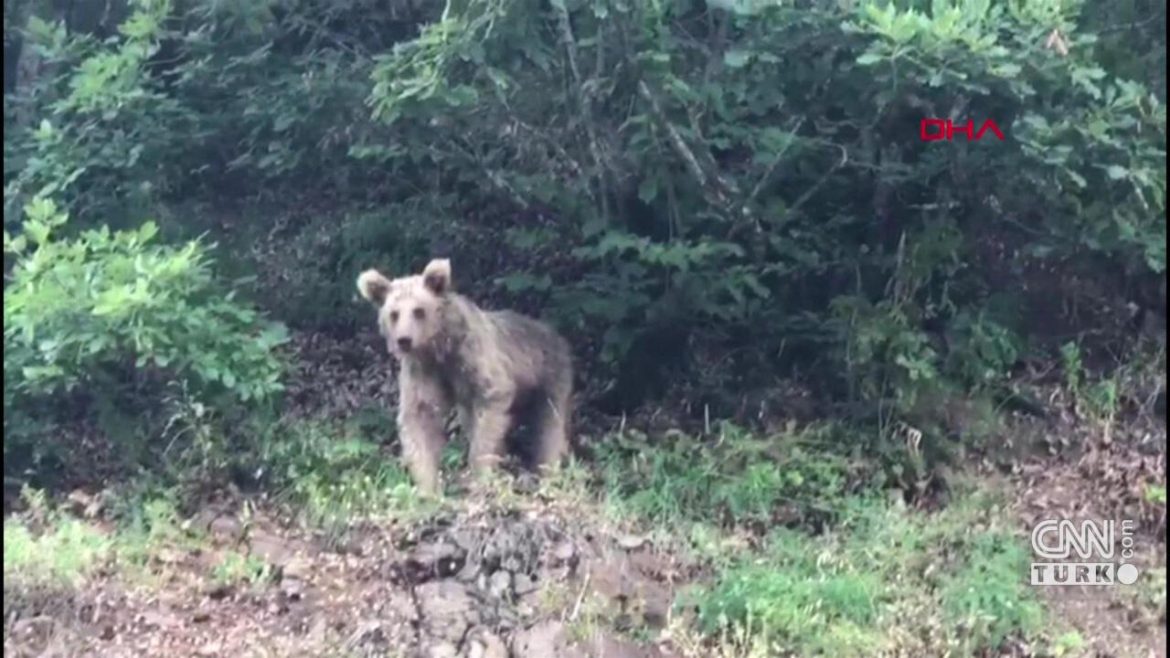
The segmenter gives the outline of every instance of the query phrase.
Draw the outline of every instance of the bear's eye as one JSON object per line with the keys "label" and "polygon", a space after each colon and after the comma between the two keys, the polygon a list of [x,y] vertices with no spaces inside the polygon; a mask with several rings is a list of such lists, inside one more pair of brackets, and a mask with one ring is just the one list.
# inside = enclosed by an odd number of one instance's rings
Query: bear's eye
{"label": "bear's eye", "polygon": [[393,323],[397,322],[397,321],[399,317],[399,313],[396,311],[392,311],[389,315],[391,322]]}
{"label": "bear's eye", "polygon": [[425,317],[425,313],[424,309],[420,308],[415,308],[413,311],[413,316],[417,319],[421,320]]}

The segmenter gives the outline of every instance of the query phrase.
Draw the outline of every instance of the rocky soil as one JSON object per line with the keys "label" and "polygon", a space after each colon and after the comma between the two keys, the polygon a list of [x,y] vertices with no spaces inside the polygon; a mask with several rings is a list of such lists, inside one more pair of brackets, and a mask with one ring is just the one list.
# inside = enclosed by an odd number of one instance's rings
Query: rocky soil
{"label": "rocky soil", "polygon": [[[413,656],[462,658],[641,657],[678,655],[659,636],[633,638],[621,628],[666,629],[673,600],[689,573],[670,553],[659,550],[639,536],[597,536],[581,523],[550,511],[468,511],[406,530],[392,524],[366,527],[332,549],[283,529],[271,519],[244,524],[229,514],[207,513],[198,521],[208,533],[208,545],[158,556],[153,582],[134,584],[112,577],[96,579],[79,594],[28,591],[6,620],[5,655],[16,656]],[[258,582],[223,584],[208,576],[224,551],[241,550],[269,567]]]}

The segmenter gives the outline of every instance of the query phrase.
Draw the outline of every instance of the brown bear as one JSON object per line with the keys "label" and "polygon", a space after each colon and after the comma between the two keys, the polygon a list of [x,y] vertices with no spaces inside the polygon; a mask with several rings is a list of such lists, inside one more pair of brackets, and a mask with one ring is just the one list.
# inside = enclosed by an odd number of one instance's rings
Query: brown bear
{"label": "brown bear", "polygon": [[446,442],[445,419],[453,406],[470,444],[470,463],[477,474],[491,469],[507,454],[507,435],[523,421],[531,425],[532,440],[522,447],[534,467],[548,467],[557,463],[567,454],[573,374],[570,348],[566,340],[548,325],[512,311],[486,311],[453,290],[449,259],[432,260],[420,274],[390,280],[372,268],[362,273],[356,282],[361,295],[378,307],[378,326],[399,366],[399,404],[397,422],[405,460],[418,488],[431,495],[440,492],[440,454]]}

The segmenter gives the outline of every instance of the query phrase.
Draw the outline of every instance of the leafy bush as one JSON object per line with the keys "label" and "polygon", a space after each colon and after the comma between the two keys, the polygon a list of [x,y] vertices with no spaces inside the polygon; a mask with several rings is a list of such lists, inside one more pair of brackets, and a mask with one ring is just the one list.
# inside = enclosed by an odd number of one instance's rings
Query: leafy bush
{"label": "leafy bush", "polygon": [[19,221],[23,205],[36,196],[52,197],[87,219],[115,214],[129,206],[144,207],[168,187],[177,187],[186,180],[183,153],[195,128],[189,107],[152,85],[147,65],[158,52],[172,3],[166,0],[139,0],[119,29],[121,37],[103,41],[89,35],[69,33],[63,23],[51,23],[33,15],[27,27],[25,49],[45,64],[28,86],[16,88],[10,101],[13,105],[13,121],[6,126],[5,149],[5,224]]}
{"label": "leafy bush", "polygon": [[[748,345],[764,359],[784,349],[815,362],[825,343],[852,354],[843,378],[826,377],[829,388],[870,389],[864,399],[887,394],[903,398],[889,413],[904,414],[919,388],[953,375],[977,387],[1000,378],[1015,362],[1019,346],[1007,330],[980,315],[990,295],[1006,288],[989,275],[1033,258],[1071,268],[1071,257],[1092,252],[1136,270],[1164,271],[1164,107],[1139,84],[1115,78],[1077,47],[1095,42],[1077,23],[1080,3],[937,3],[925,9],[917,2],[860,3],[856,9],[735,4],[705,11],[691,4],[555,6],[503,1],[453,10],[377,62],[370,100],[374,116],[403,135],[387,162],[406,176],[433,176],[453,190],[479,180],[477,198],[543,210],[560,221],[548,228],[514,227],[524,242],[562,241],[574,247],[559,278],[556,272],[518,272],[501,279],[509,289],[547,296],[551,310],[596,339],[593,350],[609,368],[661,367],[624,361],[642,337],[668,326],[706,342]],[[918,120],[952,115],[997,120],[1010,136],[1003,142],[927,144],[918,141]],[[926,324],[954,325],[956,354],[941,353],[924,334]],[[1023,242],[1009,263],[990,263],[977,255],[993,241]],[[1078,54],[1065,56],[1044,45],[1054,26]],[[502,143],[488,126],[505,126],[512,139]],[[612,61],[631,63],[610,72]],[[803,321],[809,336],[793,330]]]}
{"label": "leafy bush", "polygon": [[[237,243],[266,247],[255,268],[291,293],[261,296],[261,303],[299,328],[353,331],[352,278],[360,267],[453,256],[464,281],[497,283],[510,306],[540,312],[570,333],[587,377],[625,410],[647,401],[673,368],[692,387],[726,397],[790,374],[876,428],[883,452],[900,423],[917,429],[924,454],[945,454],[944,436],[921,411],[931,390],[995,390],[1026,351],[1077,329],[1053,311],[1067,298],[1092,296],[1082,308],[1125,304],[1113,282],[1086,294],[1075,281],[1165,277],[1165,77],[1162,73],[1164,5],[1126,0],[1115,4],[1134,25],[1113,25],[1113,13],[1094,3],[900,0],[841,3],[543,3],[515,0],[440,5],[366,0],[241,3],[139,1],[117,6],[102,31],[55,18],[46,6],[6,14],[6,36],[22,36],[28,73],[17,78],[5,114],[5,202],[10,229],[28,199],[50,192],[77,217],[117,227],[123,206],[185,201],[244,211]],[[918,123],[928,117],[997,122],[1007,139],[922,143]],[[1014,313],[991,308],[1010,296]]]}
{"label": "leafy bush", "polygon": [[1049,38],[1055,29],[1073,50],[1097,42],[1095,34],[1078,32],[1077,19],[1083,3],[980,3],[934,7],[929,13],[892,3],[867,5],[850,29],[877,37],[857,62],[872,69],[879,83],[913,80],[903,93],[922,93],[927,103],[945,96],[968,105],[957,110],[975,116],[997,114],[1016,118],[1011,133],[1021,146],[1013,167],[1003,168],[1004,160],[992,157],[967,161],[965,184],[980,176],[1008,213],[1028,195],[1030,204],[1039,201],[1050,210],[1037,218],[1038,227],[1048,233],[1029,248],[1044,255],[1071,254],[1082,248],[1109,253],[1128,263],[1139,261],[1156,272],[1164,272],[1166,226],[1161,217],[1165,206],[1165,105],[1137,82],[1110,77],[1107,71],[1084,57],[1062,57]]}
{"label": "leafy bush", "polygon": [[707,522],[727,525],[748,523],[765,527],[777,522],[817,526],[835,516],[841,496],[857,485],[857,474],[850,471],[848,461],[832,453],[839,429],[823,427],[758,439],[731,425],[720,429],[725,438],[716,446],[704,445],[700,439],[673,432],[651,445],[637,432],[611,437],[597,447],[603,478],[611,503],[621,510],[658,523]]}
{"label": "leafy bush", "polygon": [[[196,241],[178,248],[151,244],[157,230],[151,222],[134,231],[87,230],[73,240],[57,237],[69,218],[49,199],[37,199],[26,206],[22,232],[15,236],[5,233],[5,253],[12,258],[12,270],[4,294],[5,346],[5,410],[27,411],[39,400],[70,394],[92,401],[97,408],[119,408],[127,391],[145,394],[145,407],[158,402],[159,385],[171,381],[185,382],[196,395],[232,403],[259,402],[280,391],[282,366],[274,351],[285,339],[284,327],[263,320],[257,312],[222,291],[212,276],[207,248]],[[9,424],[6,418],[6,456],[10,447]]]}

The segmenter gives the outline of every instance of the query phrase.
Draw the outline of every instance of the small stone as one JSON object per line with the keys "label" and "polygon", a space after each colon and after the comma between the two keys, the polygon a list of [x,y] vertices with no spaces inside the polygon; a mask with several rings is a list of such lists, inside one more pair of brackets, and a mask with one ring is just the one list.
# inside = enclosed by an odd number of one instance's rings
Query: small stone
{"label": "small stone", "polygon": [[567,562],[573,558],[576,554],[576,547],[570,542],[566,541],[560,543],[554,550],[553,556],[558,560],[562,562]]}
{"label": "small stone", "polygon": [[208,529],[211,535],[221,538],[234,540],[240,536],[241,526],[239,522],[234,516],[222,515],[216,517],[209,522]]}
{"label": "small stone", "polygon": [[618,539],[618,545],[625,550],[633,550],[642,546],[646,543],[646,539],[643,537],[632,535],[624,535]]}
{"label": "small stone", "polygon": [[512,573],[501,569],[492,574],[489,583],[489,592],[492,596],[503,599],[509,596],[512,590]]}
{"label": "small stone", "polygon": [[287,598],[294,601],[302,598],[305,588],[304,583],[297,578],[284,578],[280,584],[281,590]]}
{"label": "small stone", "polygon": [[457,648],[451,644],[446,642],[433,645],[429,648],[426,655],[430,658],[458,658],[458,653]]}
{"label": "small stone", "polygon": [[422,544],[411,553],[408,563],[410,568],[428,576],[434,575],[443,578],[451,576],[464,566],[466,551],[453,543],[443,541],[439,542]]}
{"label": "small stone", "polygon": [[513,590],[517,596],[523,596],[532,592],[536,591],[537,587],[535,580],[528,574],[518,573],[513,576]]}
{"label": "small stone", "polygon": [[461,642],[466,630],[480,622],[480,612],[470,594],[463,586],[451,581],[437,581],[423,584],[415,588],[415,599],[418,605],[422,636],[453,643]]}
{"label": "small stone", "polygon": [[522,601],[516,605],[516,613],[520,619],[528,621],[537,614],[537,610],[535,606],[531,605],[525,601]]}
{"label": "small stone", "polygon": [[285,578],[304,581],[308,580],[313,570],[313,565],[311,561],[306,558],[298,556],[291,559],[283,566],[282,573]]}

